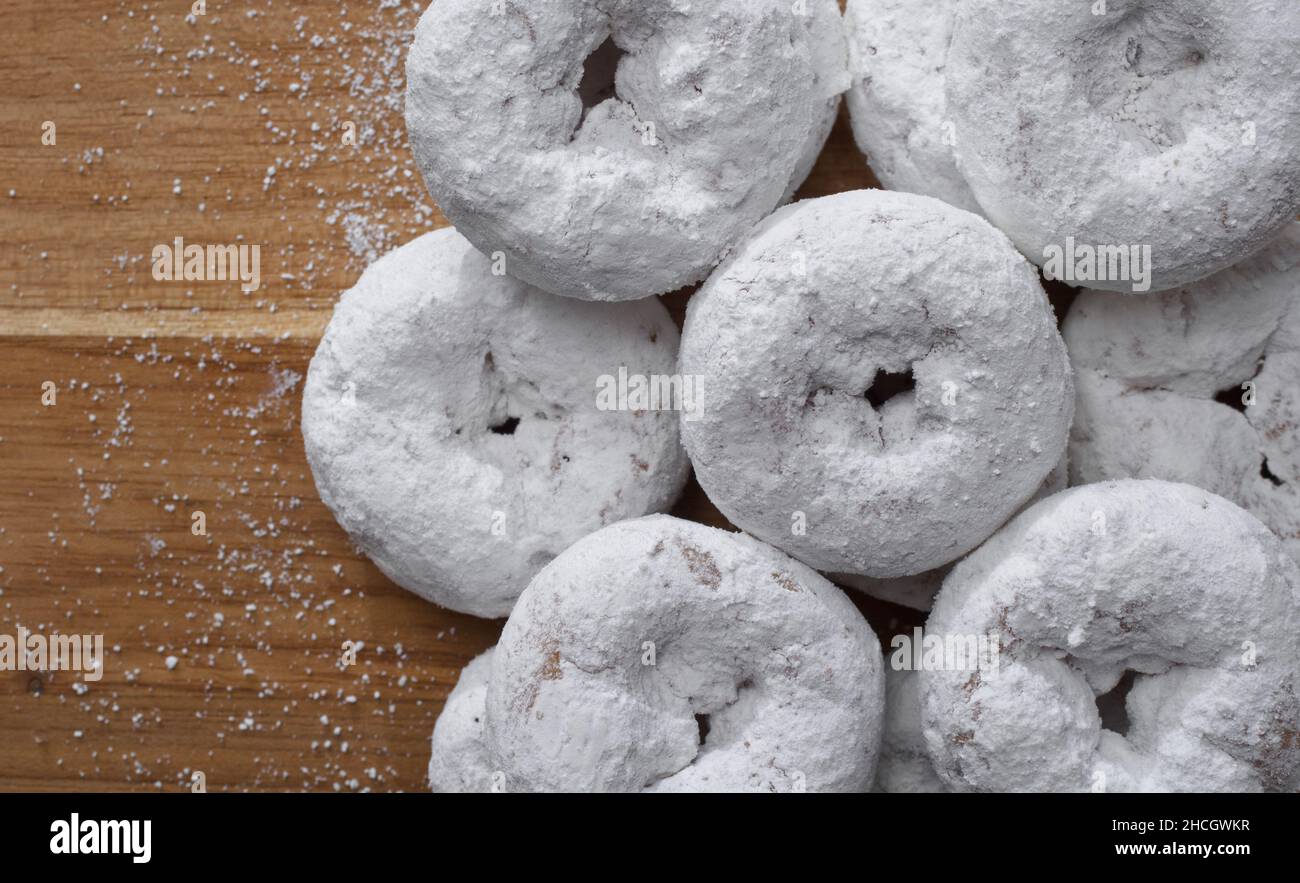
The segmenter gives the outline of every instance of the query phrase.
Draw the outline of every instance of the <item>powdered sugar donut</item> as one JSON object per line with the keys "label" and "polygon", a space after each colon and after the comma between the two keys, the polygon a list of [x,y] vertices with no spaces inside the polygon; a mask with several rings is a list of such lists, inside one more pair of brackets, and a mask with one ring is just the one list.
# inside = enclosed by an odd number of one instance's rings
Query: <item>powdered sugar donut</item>
{"label": "powdered sugar donut", "polygon": [[[860,191],[794,204],[765,221],[688,304],[680,365],[705,391],[706,405],[682,429],[702,489],[732,523],[821,570],[885,578],[919,573],[949,563],[984,540],[1034,494],[1063,453],[1074,401],[1068,364],[1051,308],[1033,270],[1003,236],[978,217],[926,197],[881,191]],[[916,386],[881,403],[882,375],[910,374]]]}
{"label": "powdered sugar donut", "polygon": [[[1224,3],[1219,0],[1117,0],[1044,4],[1041,0],[961,0],[946,70],[947,106],[954,121],[958,166],[988,216],[1033,261],[1052,260],[1079,244],[1083,271],[1069,280],[1088,287],[1123,291],[1164,290],[1201,279],[1257,252],[1300,212],[1300,4],[1287,0]],[[1122,269],[1119,250],[1150,248],[1150,278]],[[1087,270],[1085,247],[1116,250]]]}
{"label": "powdered sugar donut", "polygon": [[428,781],[432,791],[442,793],[469,793],[490,791],[493,787],[493,770],[488,757],[483,734],[487,686],[495,647],[491,648],[473,659],[462,671],[456,686],[449,695],[435,725],[431,741],[431,757],[428,769]]}
{"label": "powdered sugar donut", "polygon": [[[627,300],[665,292],[699,281],[755,222],[774,209],[795,180],[803,157],[824,123],[826,103],[848,88],[847,60],[840,42],[838,58],[826,54],[820,41],[830,29],[821,1],[795,5],[786,0],[723,0],[706,4],[677,0],[545,0],[535,3],[440,0],[424,12],[408,60],[407,118],[416,159],[440,208],[474,244],[488,254],[503,252],[512,275],[556,294],[597,300]],[[584,78],[584,60],[591,58],[617,73],[607,82]]]}
{"label": "powdered sugar donut", "polygon": [[931,196],[977,214],[983,211],[957,167],[953,149],[955,128],[946,110],[945,72],[958,0],[848,0],[845,19],[853,84],[846,96],[855,139],[879,180],[888,188]]}
{"label": "powdered sugar donut", "polygon": [[929,758],[922,733],[919,671],[895,668],[889,664],[887,653],[885,667],[885,707],[882,743],[879,756],[875,790],[888,793],[942,793],[950,790],[936,774]]}
{"label": "powdered sugar donut", "polygon": [[[925,631],[955,648],[952,659],[921,671],[922,716],[927,747],[939,778],[958,790],[1063,791],[1292,791],[1300,785],[1300,569],[1260,521],[1221,497],[1185,484],[1127,480],[1068,489],[1032,507],[955,568],[935,603]],[[1102,728],[1096,700],[1120,683],[1127,671],[1135,678],[1126,700],[1127,733]],[[999,650],[993,670],[970,667],[958,652],[983,638]]]}
{"label": "powdered sugar donut", "polygon": [[1075,301],[1063,330],[1076,372],[1077,416],[1071,435],[1072,481],[1077,484],[1124,477],[1153,477],[1196,484],[1238,503],[1271,527],[1283,540],[1293,558],[1300,562],[1300,293],[1300,224],[1292,224],[1283,236],[1253,258],[1190,287],[1145,299],[1104,292],[1086,292]]}
{"label": "powdered sugar donut", "polygon": [[620,791],[865,791],[871,784],[880,737],[883,690],[879,647],[869,625],[841,592],[810,569],[754,539],[663,515],[614,524],[573,545],[534,578],[510,616],[498,645],[487,696],[487,745],[494,763],[505,773],[507,790]]}
{"label": "powdered sugar donut", "polygon": [[424,235],[376,262],[341,300],[309,369],[303,400],[303,431],[309,461],[322,498],[359,547],[395,582],[435,603],[478,616],[504,616],[534,573],[569,544],[606,523],[669,507],[685,482],[688,465],[678,440],[677,415],[667,410],[600,410],[597,383],[627,367],[634,376],[674,375],[678,333],[665,308],[655,300],[614,306],[553,297],[501,274],[451,228]]}
{"label": "powdered sugar donut", "polygon": [[[929,610],[946,577],[951,571],[953,563],[922,573],[908,576],[878,579],[854,574],[832,574],[831,578],[836,582],[862,592],[877,599],[918,610]],[[1050,495],[1065,489],[1068,483],[1068,458],[1063,456],[1060,462],[1049,474],[1036,494],[1026,503],[1025,508]]]}

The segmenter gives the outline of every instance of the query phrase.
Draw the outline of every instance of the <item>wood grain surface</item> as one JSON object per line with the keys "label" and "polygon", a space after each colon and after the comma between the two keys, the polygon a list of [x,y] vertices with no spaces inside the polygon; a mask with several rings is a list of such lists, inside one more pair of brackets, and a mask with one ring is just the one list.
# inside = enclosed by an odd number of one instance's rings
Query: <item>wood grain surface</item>
{"label": "wood grain surface", "polygon": [[[191,15],[189,2],[6,0],[0,37],[0,529],[0,633],[103,634],[107,652],[101,681],[63,672],[0,672],[0,788],[12,790],[189,790],[193,771],[203,771],[208,790],[413,790],[423,788],[431,727],[462,665],[494,642],[502,625],[441,610],[394,586],[354,549],[315,493],[298,428],[302,378],[334,301],[376,256],[446,222],[424,191],[407,146],[401,112],[405,49],[423,4],[388,0],[292,3],[208,1],[205,15]],[[246,295],[234,283],[154,282],[150,251],[181,236],[189,243],[260,244],[262,288]],[[802,197],[875,185],[842,117]],[[856,598],[880,633],[916,622],[916,614]],[[726,524],[693,483],[676,514],[717,525]],[[347,640],[364,642],[354,667],[337,664]],[[679,319],[688,293],[665,298]],[[202,511],[207,535],[192,534],[192,516]],[[41,401],[47,381],[57,389],[52,405]]]}

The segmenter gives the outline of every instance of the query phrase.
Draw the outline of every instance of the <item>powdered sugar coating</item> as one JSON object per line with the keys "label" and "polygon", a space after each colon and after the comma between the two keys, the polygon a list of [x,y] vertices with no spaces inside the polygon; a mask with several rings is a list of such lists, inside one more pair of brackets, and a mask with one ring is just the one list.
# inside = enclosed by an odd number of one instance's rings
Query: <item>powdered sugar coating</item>
{"label": "powdered sugar coating", "polygon": [[[1071,434],[1072,482],[1078,484],[1125,477],[1160,478],[1204,487],[1239,504],[1272,528],[1283,540],[1293,558],[1300,559],[1300,226],[1293,223],[1278,240],[1254,257],[1191,286],[1144,299],[1104,292],[1086,292],[1074,302],[1063,331],[1076,373],[1077,415]],[[1215,399],[1222,394],[1232,405]]]}
{"label": "powdered sugar coating", "polygon": [[920,673],[916,670],[895,668],[890,665],[888,652],[885,658],[885,709],[882,743],[878,763],[875,791],[889,793],[944,793],[950,790],[935,773],[927,752],[922,732],[920,685]]}
{"label": "powdered sugar coating", "polygon": [[[821,5],[792,4],[786,0],[724,0],[705,4],[676,0],[556,0],[496,5],[475,0],[439,0],[422,17],[408,61],[407,117],[416,159],[441,210],[484,253],[504,252],[512,275],[553,293],[586,299],[626,300],[674,290],[702,279],[731,245],[781,201],[823,122],[826,103],[849,87],[844,54],[824,76],[814,35]],[[586,110],[578,93],[586,59],[610,37],[626,53],[617,66],[615,95]]]}
{"label": "powdered sugar coating", "polygon": [[487,686],[495,647],[491,648],[472,660],[462,671],[456,686],[449,695],[435,725],[431,740],[431,755],[428,771],[428,780],[431,791],[439,793],[480,793],[492,790],[494,772],[488,757],[483,735]]}
{"label": "powdered sugar coating", "polygon": [[[958,166],[986,213],[1030,259],[1041,263],[1049,246],[1064,247],[1068,236],[1093,246],[1150,245],[1153,264],[1152,290],[1164,290],[1202,279],[1257,252],[1300,213],[1300,5],[1291,0],[1261,0],[1225,4],[1218,0],[1109,0],[1102,15],[1090,2],[1044,4],[1041,0],[961,0],[946,70],[947,106],[954,120]],[[1130,280],[1082,281],[1095,289],[1132,290]]]}
{"label": "powdered sugar coating", "polygon": [[[927,747],[940,779],[960,790],[1061,791],[1291,791],[1300,783],[1300,570],[1271,532],[1250,514],[1210,492],[1178,483],[1126,480],[1069,489],[1032,507],[957,566],[946,581],[927,624],[927,637],[988,637],[1001,646],[997,671],[925,669],[921,674],[922,714]],[[1139,673],[1127,699],[1128,734],[1102,729],[1095,699],[1117,685],[1126,670]]]}
{"label": "powdered sugar coating", "polygon": [[372,265],[340,302],[309,369],[303,399],[303,435],[320,496],[360,548],[395,582],[438,604],[482,617],[504,616],[535,573],[570,543],[605,524],[669,507],[685,482],[688,468],[673,411],[601,411],[597,405],[597,381],[626,365],[632,375],[674,374],[678,334],[669,314],[657,300],[623,304],[596,304],[554,297],[504,275],[494,275],[492,264],[452,229],[443,229],[416,239]]}
{"label": "powdered sugar coating", "polygon": [[983,211],[957,167],[953,149],[955,129],[946,109],[945,73],[958,0],[849,0],[844,14],[853,84],[847,95],[855,141],[886,188],[931,196],[976,214]]}
{"label": "powdered sugar coating", "polygon": [[[996,230],[975,216],[927,197],[882,191],[861,191],[797,203],[766,220],[693,298],[688,309],[680,359],[683,373],[699,377],[707,403],[697,419],[683,423],[683,438],[704,491],[732,523],[819,569],[879,577],[913,575],[953,561],[985,539],[1035,493],[1064,451],[1074,400],[1068,364],[1050,305],[1031,267]],[[916,390],[892,398],[877,412],[864,396],[880,371],[902,373],[911,368]]]}
{"label": "powdered sugar coating", "polygon": [[[883,690],[879,647],[869,625],[841,592],[810,569],[754,539],[663,515],[614,524],[573,545],[533,580],[509,618],[498,645],[487,696],[487,744],[511,791],[864,791],[871,785],[880,737]],[[701,743],[702,716],[707,716],[707,736]]]}
{"label": "powdered sugar coating", "polygon": [[[956,562],[918,574],[900,577],[879,579],[853,574],[830,574],[831,578],[837,583],[862,592],[877,599],[922,611],[931,609],[934,598]],[[1050,495],[1065,489],[1068,484],[1068,458],[1063,456],[1060,462],[1049,474],[1035,495],[1025,504],[1025,508]]]}

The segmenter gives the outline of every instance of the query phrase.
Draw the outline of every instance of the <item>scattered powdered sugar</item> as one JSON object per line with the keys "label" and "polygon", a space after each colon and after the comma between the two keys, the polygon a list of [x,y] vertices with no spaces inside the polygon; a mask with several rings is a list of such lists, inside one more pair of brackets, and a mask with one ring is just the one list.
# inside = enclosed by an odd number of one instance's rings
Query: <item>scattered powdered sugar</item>
{"label": "scattered powdered sugar", "polygon": [[[401,643],[427,606],[388,585],[344,540],[313,491],[298,427],[299,396],[314,340],[235,325],[223,333],[160,336],[148,329],[165,306],[202,322],[217,317],[209,293],[270,314],[290,305],[327,315],[341,290],[377,257],[442,222],[413,164],[403,121],[405,53],[424,3],[380,0],[299,9],[256,0],[234,10],[209,3],[207,16],[183,16],[160,2],[124,2],[81,23],[99,41],[135,47],[135,65],[122,70],[134,98],[112,104],[134,126],[130,141],[80,142],[60,131],[58,160],[97,211],[148,210],[147,230],[186,236],[196,224],[262,248],[263,287],[244,300],[235,287],[158,286],[150,276],[154,239],[122,235],[103,253],[102,284],[77,307],[98,310],[107,326],[142,330],[75,339],[52,361],[48,345],[14,353],[15,384],[39,390],[46,376],[55,380],[59,402],[40,417],[55,430],[0,436],[0,469],[31,462],[38,475],[0,509],[0,631],[11,633],[18,623],[40,632],[104,634],[102,678],[42,671],[2,711],[31,716],[33,739],[56,749],[49,763],[68,779],[184,790],[204,770],[209,790],[276,789],[368,790],[413,787],[425,765],[442,663]],[[456,657],[488,645],[488,623],[428,635],[454,644]],[[5,286],[25,306],[44,307],[38,283]],[[242,151],[227,153],[204,132],[233,126]],[[134,146],[178,159],[145,175]],[[248,216],[275,219],[274,237],[245,235]],[[223,747],[254,745],[240,767],[217,759]],[[371,590],[392,596],[386,613],[373,614]],[[52,471],[37,451],[51,442],[60,449]],[[163,690],[193,697],[182,708],[163,699]],[[344,641],[355,641],[356,660],[341,666]],[[28,194],[13,186],[11,206]],[[88,87],[78,100],[99,100]]]}
{"label": "scattered powdered sugar", "polygon": [[[211,9],[206,16],[187,16],[187,27],[177,28],[157,4],[123,4],[124,15],[105,16],[107,26],[124,29],[140,51],[139,64],[161,98],[184,94],[216,95],[187,103],[186,110],[201,119],[210,112],[228,119],[232,102],[267,146],[266,161],[257,171],[259,186],[269,203],[262,211],[290,208],[306,193],[315,200],[324,222],[339,229],[338,239],[278,246],[284,269],[299,289],[312,291],[319,274],[342,258],[351,276],[416,233],[441,223],[414,165],[404,125],[405,57],[424,3],[385,0],[375,3],[345,3],[328,12],[292,13],[265,0],[235,14],[266,22],[258,26],[278,34],[289,28],[293,39],[269,47],[248,45],[231,36],[230,11]],[[343,162],[358,170],[340,191],[337,166]],[[103,148],[79,156],[84,168],[104,159]],[[223,207],[200,203],[196,210],[222,217]],[[188,187],[176,177],[172,192],[183,199]],[[147,126],[163,126],[150,108]],[[234,170],[218,166],[211,171],[229,176]]]}

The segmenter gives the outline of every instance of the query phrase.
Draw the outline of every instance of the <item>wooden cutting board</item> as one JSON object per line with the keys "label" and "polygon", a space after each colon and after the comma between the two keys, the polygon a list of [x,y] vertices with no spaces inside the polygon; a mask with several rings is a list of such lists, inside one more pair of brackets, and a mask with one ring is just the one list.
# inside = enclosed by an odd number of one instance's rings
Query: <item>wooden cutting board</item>
{"label": "wooden cutting board", "polygon": [[[423,788],[431,727],[463,664],[494,643],[502,625],[441,610],[394,586],[354,549],[314,492],[298,428],[302,379],[334,302],[374,257],[446,222],[426,194],[407,147],[401,111],[405,49],[423,4],[397,0],[308,4],[207,2],[205,14],[188,16],[187,2],[7,0],[0,43],[0,567],[0,635],[18,630],[104,635],[106,658],[102,679],[92,684],[68,673],[0,672],[0,789],[188,790],[197,770],[210,790],[411,790]],[[247,295],[232,283],[156,282],[151,275],[151,250],[180,236],[188,243],[260,244],[262,287]],[[842,118],[802,197],[874,185]],[[676,513],[716,525],[727,524],[693,484]],[[878,630],[911,626],[916,615],[859,599]],[[343,643],[363,641],[355,666],[339,667]],[[679,319],[687,294],[666,298]],[[202,511],[206,536],[191,530]]]}

